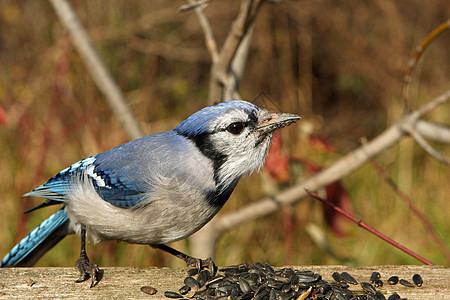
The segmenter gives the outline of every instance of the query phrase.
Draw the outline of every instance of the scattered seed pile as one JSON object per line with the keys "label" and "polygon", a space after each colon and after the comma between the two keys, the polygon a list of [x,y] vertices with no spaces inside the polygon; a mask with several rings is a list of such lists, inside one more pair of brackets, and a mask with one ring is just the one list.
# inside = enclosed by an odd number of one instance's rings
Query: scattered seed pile
{"label": "scattered seed pile", "polygon": [[[376,288],[381,288],[383,283],[379,272],[373,272],[370,278],[370,282],[360,282],[360,293],[349,290],[350,285],[358,285],[358,281],[347,272],[334,272],[332,276],[335,282],[328,282],[322,279],[321,275],[309,270],[297,270],[290,268],[284,268],[276,270],[268,264],[256,263],[250,265],[245,263],[238,265],[222,267],[217,275],[211,276],[210,270],[202,270],[199,274],[196,268],[188,271],[189,276],[185,278],[184,285],[176,292],[167,290],[164,294],[166,298],[203,299],[257,299],[280,300],[295,299],[300,300],[304,299],[331,300],[374,300],[387,298]],[[386,283],[393,285],[399,283],[407,287],[422,286],[423,280],[418,273],[412,277],[414,284],[397,276],[391,276]],[[149,286],[140,288],[144,293],[155,294],[157,290]],[[388,300],[406,299],[395,293],[388,297]]]}

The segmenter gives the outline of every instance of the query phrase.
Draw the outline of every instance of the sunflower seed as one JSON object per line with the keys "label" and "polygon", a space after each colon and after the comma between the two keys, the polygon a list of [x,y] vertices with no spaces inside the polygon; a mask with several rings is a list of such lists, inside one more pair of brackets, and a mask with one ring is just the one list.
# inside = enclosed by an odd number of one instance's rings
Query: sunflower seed
{"label": "sunflower seed", "polygon": [[392,276],[388,279],[387,283],[388,281],[388,284],[393,285],[397,284],[399,281],[399,277],[397,276]]}
{"label": "sunflower seed", "polygon": [[423,283],[423,280],[420,274],[414,274],[412,278],[413,281],[416,286],[421,287]]}
{"label": "sunflower seed", "polygon": [[354,277],[347,272],[342,272],[340,275],[343,280],[348,283],[355,285],[359,284],[358,283]]}
{"label": "sunflower seed", "polygon": [[414,287],[414,285],[408,281],[404,279],[400,279],[399,282],[400,284],[408,287]]}
{"label": "sunflower seed", "polygon": [[380,273],[375,271],[376,272],[373,272],[370,278],[370,282],[373,283],[378,279],[382,278],[381,277]]}
{"label": "sunflower seed", "polygon": [[157,291],[154,287],[150,286],[143,286],[139,289],[143,292],[150,295],[153,295],[157,293]]}

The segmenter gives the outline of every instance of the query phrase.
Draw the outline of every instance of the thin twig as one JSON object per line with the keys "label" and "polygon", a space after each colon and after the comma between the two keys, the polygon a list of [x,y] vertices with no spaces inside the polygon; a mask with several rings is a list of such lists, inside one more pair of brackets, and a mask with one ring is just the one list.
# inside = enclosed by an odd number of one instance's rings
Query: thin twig
{"label": "thin twig", "polygon": [[442,155],[435,150],[433,148],[417,131],[410,126],[410,124],[404,124],[406,125],[402,128],[427,152],[427,153],[439,161],[445,164],[450,166],[450,159]]}
{"label": "thin twig", "polygon": [[406,110],[409,110],[407,103],[408,97],[408,92],[412,75],[415,70],[417,63],[422,56],[424,52],[431,43],[440,35],[447,30],[450,26],[450,18],[448,20],[441,24],[437,27],[429,34],[427,36],[420,44],[420,45],[416,47],[415,51],[408,65],[408,67],[404,77],[404,82],[403,97]]}
{"label": "thin twig", "polygon": [[426,216],[419,210],[411,200],[395,183],[392,179],[387,173],[376,161],[372,159],[370,163],[377,172],[385,181],[409,207],[411,210],[418,218],[423,224],[430,235],[435,241],[441,249],[446,256],[448,261],[450,261],[450,252],[448,248],[436,232],[433,227],[433,226]]}
{"label": "thin twig", "polygon": [[441,124],[432,123],[427,121],[419,120],[416,125],[415,128],[420,134],[429,140],[431,140],[438,143],[441,143],[450,145],[450,126]]}
{"label": "thin twig", "polygon": [[178,12],[185,12],[189,11],[198,7],[206,4],[209,3],[209,0],[204,0],[202,1],[190,1],[190,3],[188,4],[183,5],[179,7]]}
{"label": "thin twig", "polygon": [[329,206],[338,212],[368,231],[373,234],[392,245],[427,265],[432,265],[434,264],[420,256],[407,248],[403,246],[391,239],[374,229],[369,226],[362,221],[357,219],[347,212],[341,208],[313,193],[306,189],[306,191],[309,195],[314,198]]}
{"label": "thin twig", "polygon": [[198,18],[205,37],[205,43],[208,50],[211,56],[213,64],[217,63],[219,59],[219,54],[216,41],[209,21],[204,12],[204,10],[208,2],[209,1],[200,1],[190,0],[190,5],[195,6],[195,11]]}
{"label": "thin twig", "polygon": [[[230,100],[228,99],[223,99],[225,96],[230,97],[237,95],[236,84],[239,80],[234,79],[232,74],[231,67],[239,48],[241,47],[244,39],[248,34],[253,25],[263,1],[264,0],[242,0],[240,10],[237,17],[233,22],[230,30],[220,51],[219,59],[213,65],[211,69],[211,79],[209,89],[209,102],[213,103],[219,100]],[[247,48],[249,43],[246,44]]]}
{"label": "thin twig", "polygon": [[98,88],[105,96],[116,116],[130,139],[135,139],[143,136],[143,132],[125,98],[98,54],[80,20],[67,0],[49,0],[60,20],[70,34],[72,41]]}

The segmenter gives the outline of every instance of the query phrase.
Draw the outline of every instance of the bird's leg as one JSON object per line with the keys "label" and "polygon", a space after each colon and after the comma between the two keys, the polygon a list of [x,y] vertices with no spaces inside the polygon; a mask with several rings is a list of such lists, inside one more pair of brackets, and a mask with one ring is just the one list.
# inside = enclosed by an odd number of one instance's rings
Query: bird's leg
{"label": "bird's leg", "polygon": [[80,272],[80,278],[75,281],[77,283],[86,281],[87,279],[92,278],[92,281],[90,287],[94,287],[96,280],[99,281],[98,277],[99,273],[99,267],[95,264],[91,264],[87,255],[86,250],[86,225],[81,223],[81,247],[80,256],[77,260],[75,265]]}
{"label": "bird's leg", "polygon": [[192,257],[181,252],[164,244],[158,244],[154,245],[151,245],[151,247],[157,248],[175,256],[185,261],[188,267],[192,266],[193,267],[198,268],[198,271],[200,271],[204,268],[209,268],[210,272],[211,272],[211,276],[215,276],[216,272],[217,272],[217,268],[212,258],[208,258],[204,260],[197,258]]}

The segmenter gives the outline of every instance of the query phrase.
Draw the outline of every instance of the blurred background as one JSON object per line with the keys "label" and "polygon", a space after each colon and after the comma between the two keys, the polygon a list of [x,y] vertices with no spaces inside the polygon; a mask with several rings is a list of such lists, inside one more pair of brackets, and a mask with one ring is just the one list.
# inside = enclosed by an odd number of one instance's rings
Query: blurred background
{"label": "blurred background", "polygon": [[[287,162],[281,176],[269,167],[242,180],[221,213],[232,211],[298,182],[359,146],[361,137],[372,139],[402,116],[404,103],[402,99],[403,77],[415,48],[431,31],[450,17],[450,7],[447,0],[308,1],[301,0],[264,4],[259,12],[240,91],[242,98],[263,106],[276,106],[281,111],[300,114],[303,118],[301,122],[282,131],[279,156]],[[40,203],[42,199],[20,199],[23,195],[75,161],[127,142],[128,138],[95,85],[49,3],[41,0],[27,1],[1,0],[0,5],[0,212],[0,257],[4,256],[16,243],[58,208],[50,207],[23,216],[22,211]],[[177,13],[178,8],[188,1],[172,1],[94,0],[96,1],[71,1],[100,54],[124,93],[146,134],[172,129],[185,118],[206,105],[211,61],[197,17],[193,12]],[[340,222],[339,228],[326,223],[321,204],[315,199],[305,199],[295,206],[283,208],[269,217],[240,226],[224,235],[218,243],[216,261],[220,265],[260,261],[276,265],[345,264],[355,266],[420,263],[353,224]],[[450,262],[419,221],[373,168],[367,165],[341,181],[337,193],[356,217],[436,264],[450,266]],[[449,168],[429,156],[411,139],[406,138],[375,159],[432,223],[441,238],[450,248]],[[415,110],[450,88],[450,36],[448,32],[433,42],[421,61],[410,86],[409,107]],[[107,242],[87,248],[91,260],[101,266],[158,266],[185,267],[182,262],[148,246]],[[239,9],[239,1],[212,0],[205,11],[220,47]],[[79,237],[69,236],[38,261],[38,266],[73,266],[79,253]],[[447,104],[426,115],[428,119],[439,123],[450,124],[450,111]],[[318,232],[327,242],[330,249],[317,243],[311,232]],[[189,240],[171,244],[177,249],[189,252]],[[433,144],[443,155],[450,156],[450,147]]]}

